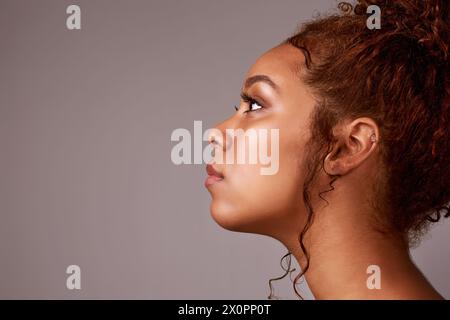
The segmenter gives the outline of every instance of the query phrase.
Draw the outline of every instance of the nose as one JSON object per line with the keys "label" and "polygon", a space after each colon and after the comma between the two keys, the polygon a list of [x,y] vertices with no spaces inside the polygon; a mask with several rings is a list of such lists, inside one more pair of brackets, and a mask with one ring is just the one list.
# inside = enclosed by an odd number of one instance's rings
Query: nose
{"label": "nose", "polygon": [[226,148],[224,148],[224,139],[221,131],[215,127],[211,129],[208,135],[208,141],[212,146],[212,156],[214,157],[219,153],[215,151],[224,152]]}
{"label": "nose", "polygon": [[231,147],[233,143],[232,138],[227,131],[227,129],[234,129],[233,117],[232,117],[218,124],[212,129],[208,135],[208,142],[213,145],[213,156],[217,149],[223,153]]}

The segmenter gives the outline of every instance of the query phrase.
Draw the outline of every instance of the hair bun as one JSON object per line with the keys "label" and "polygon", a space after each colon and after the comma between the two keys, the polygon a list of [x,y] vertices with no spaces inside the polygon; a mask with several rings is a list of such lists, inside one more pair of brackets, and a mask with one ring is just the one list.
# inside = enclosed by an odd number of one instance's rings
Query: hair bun
{"label": "hair bun", "polygon": [[[367,7],[371,5],[376,5],[380,7],[381,11],[381,29],[386,29],[390,32],[401,33],[406,36],[415,39],[419,45],[423,47],[431,57],[444,61],[448,61],[449,51],[449,24],[448,26],[450,2],[449,0],[358,0],[353,12],[357,15],[363,15],[367,16]],[[348,12],[348,3],[344,2],[340,6],[341,10]]]}

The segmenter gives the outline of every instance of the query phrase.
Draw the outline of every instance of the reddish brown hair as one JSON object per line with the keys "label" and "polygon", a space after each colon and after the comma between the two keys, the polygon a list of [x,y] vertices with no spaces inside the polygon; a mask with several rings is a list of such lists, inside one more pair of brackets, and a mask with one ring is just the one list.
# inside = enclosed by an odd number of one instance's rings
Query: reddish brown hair
{"label": "reddish brown hair", "polygon": [[[331,149],[334,141],[332,130],[335,125],[346,119],[361,117],[371,117],[380,128],[379,146],[382,156],[383,177],[379,182],[374,203],[384,214],[390,229],[408,238],[410,244],[416,241],[430,223],[449,216],[450,188],[450,127],[448,46],[449,42],[449,0],[361,0],[354,6],[347,3],[340,3],[341,13],[320,18],[302,25],[300,30],[284,41],[302,50],[306,60],[306,66],[299,66],[299,73],[303,81],[313,90],[319,102],[314,112],[311,130],[313,138],[303,196],[308,210],[308,222],[298,238],[308,262],[302,273],[295,278],[294,284],[307,270],[309,263],[309,257],[303,245],[303,237],[313,220],[313,209],[310,203],[309,187],[318,171],[323,169],[323,159]],[[378,5],[381,10],[381,29],[370,30],[366,24],[368,18],[367,9],[368,5]],[[332,183],[340,176],[331,176],[330,189],[323,192],[333,191]]]}

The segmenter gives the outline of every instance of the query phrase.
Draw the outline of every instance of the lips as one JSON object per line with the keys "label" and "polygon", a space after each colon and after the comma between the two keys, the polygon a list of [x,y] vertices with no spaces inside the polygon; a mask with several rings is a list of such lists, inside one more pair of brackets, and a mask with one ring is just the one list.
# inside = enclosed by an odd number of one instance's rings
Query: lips
{"label": "lips", "polygon": [[222,174],[218,171],[210,164],[209,163],[206,167],[207,174],[210,176],[213,176],[218,177],[223,179],[224,178],[223,174]]}
{"label": "lips", "polygon": [[210,164],[209,163],[206,167],[206,169],[208,176],[205,181],[205,187],[208,187],[224,179],[224,178],[223,174],[218,171]]}

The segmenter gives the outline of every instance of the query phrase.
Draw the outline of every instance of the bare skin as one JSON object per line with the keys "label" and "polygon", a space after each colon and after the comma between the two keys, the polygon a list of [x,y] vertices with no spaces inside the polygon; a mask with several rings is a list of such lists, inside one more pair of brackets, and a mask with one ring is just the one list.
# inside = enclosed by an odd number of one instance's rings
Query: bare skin
{"label": "bare skin", "polygon": [[[322,171],[311,193],[315,218],[304,239],[305,246],[310,255],[310,266],[305,275],[308,284],[316,299],[442,299],[411,260],[408,246],[404,238],[389,232],[379,233],[374,225],[374,216],[383,215],[367,203],[373,194],[372,184],[375,180],[375,175],[381,170],[378,148],[380,135],[378,126],[372,119],[365,117],[342,122],[335,129],[334,133],[339,141],[324,162],[327,173],[342,175],[334,184],[335,189],[325,195],[328,205],[316,195],[320,192],[328,189],[329,177]],[[260,174],[260,165],[250,164],[214,164],[214,168],[224,178],[207,187],[212,196],[211,215],[217,223],[228,230],[266,235],[278,240],[286,246],[304,269],[305,260],[298,241],[298,235],[305,225],[307,213],[302,197],[302,190],[305,174],[302,170],[306,142],[310,139],[309,118],[317,100],[310,90],[294,72],[296,66],[304,62],[304,57],[300,50],[289,45],[281,45],[270,50],[259,58],[247,73],[242,91],[256,100],[256,104],[241,101],[237,112],[216,127],[223,135],[209,138],[225,154],[230,146],[224,137],[226,128],[242,129],[279,128],[279,171],[276,175],[266,176]],[[366,283],[369,276],[366,271],[369,265],[379,265],[381,273],[381,289],[369,289]],[[277,90],[263,81],[254,81],[249,87],[245,86],[246,81],[257,75],[266,75],[276,84]],[[371,135],[375,135],[376,141],[372,140]]]}

